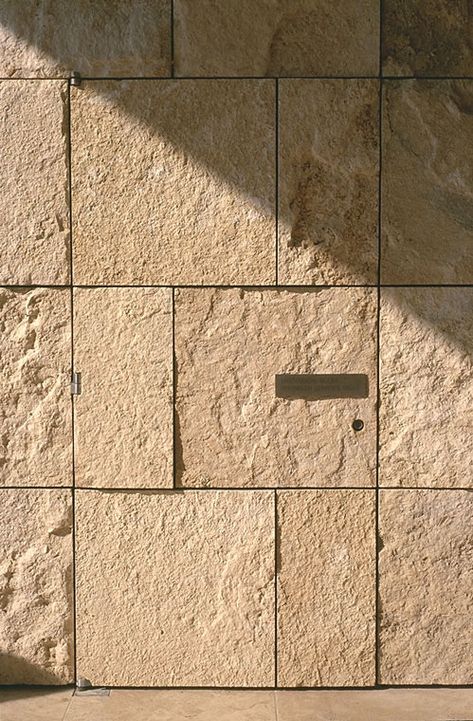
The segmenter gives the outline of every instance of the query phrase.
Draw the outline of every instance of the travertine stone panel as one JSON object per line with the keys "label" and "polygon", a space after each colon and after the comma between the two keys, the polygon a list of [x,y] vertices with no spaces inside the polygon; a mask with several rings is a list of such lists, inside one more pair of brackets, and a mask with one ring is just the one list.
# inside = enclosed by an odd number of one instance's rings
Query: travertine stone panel
{"label": "travertine stone panel", "polygon": [[96,491],[79,491],[77,495],[78,671],[95,684],[154,686],[271,686],[274,678],[274,500],[271,492],[212,491],[107,493]]}
{"label": "travertine stone panel", "polygon": [[16,290],[0,288],[0,417],[2,429],[0,443],[0,485],[54,486],[71,484],[71,421],[70,378],[70,298],[68,290]]}
{"label": "travertine stone panel", "polygon": [[472,485],[473,440],[472,435],[473,372],[471,359],[473,355],[473,288],[398,288],[383,289],[381,307],[381,367],[380,378],[381,396],[380,419],[380,482],[386,486],[418,486],[463,487]]}
{"label": "travertine stone panel", "polygon": [[72,577],[71,496],[68,490],[0,489],[0,684],[63,684],[72,682]]}
{"label": "travertine stone panel", "polygon": [[378,82],[373,80],[305,80],[281,80],[279,93],[280,153],[280,221],[279,282],[289,284],[376,283],[377,267],[378,160]]}
{"label": "travertine stone panel", "polygon": [[[376,294],[372,289],[344,289],[303,291],[249,290],[237,289],[189,289],[176,291],[177,427],[177,481],[185,486],[241,487],[246,486],[370,486],[374,481],[375,457],[375,403],[376,397],[375,350]],[[275,394],[275,375],[286,373],[360,373],[369,376],[369,397],[362,399],[345,398],[314,401],[277,398]],[[360,433],[352,430],[352,421],[361,418],[366,425]]]}
{"label": "travertine stone panel", "polygon": [[75,0],[69,3],[62,0],[3,0],[0,10],[0,75],[10,77],[67,77],[74,70],[88,76],[161,76],[171,74],[171,0],[90,0]]}
{"label": "travertine stone panel", "polygon": [[[65,717],[59,721],[119,721],[182,721],[191,719],[193,721],[277,721],[276,717],[274,692],[265,690],[254,690],[152,689],[114,689],[110,690],[110,695],[100,697],[83,694],[75,694]],[[34,718],[26,721],[38,721]],[[57,721],[46,719],[43,721]]]}
{"label": "travertine stone panel", "polygon": [[359,686],[375,684],[375,492],[367,490],[278,491],[279,572],[278,578],[278,683],[283,686]]}
{"label": "travertine stone panel", "polygon": [[294,76],[329,75],[372,75],[378,73],[379,37],[379,3],[375,0],[237,0],[227,0],[223,3],[213,0],[175,0],[175,45],[176,73],[181,76]]}
{"label": "travertine stone panel", "polygon": [[473,81],[425,81],[387,81],[384,85],[383,176],[382,201],[383,214],[382,281],[386,283],[420,284],[425,283],[473,283],[473,203],[471,195],[473,180]]}
{"label": "travertine stone panel", "polygon": [[442,76],[473,76],[473,51],[471,21],[471,0],[392,0],[385,0],[383,4],[383,70],[385,75]]}
{"label": "travertine stone panel", "polygon": [[473,495],[470,491],[394,490],[381,491],[380,522],[382,549],[380,556],[380,591],[381,613],[380,660],[381,682],[387,684],[471,684],[473,680],[471,653],[473,642],[473,626],[471,612],[473,600],[473,534],[470,520],[473,513]]}
{"label": "travertine stone panel", "polygon": [[67,112],[67,85],[60,81],[47,81],[40,83],[33,81],[0,81],[0,130],[1,142],[0,185],[2,189],[0,196],[0,282],[8,284],[61,284],[69,282],[69,234],[66,118]]}
{"label": "travertine stone panel", "polygon": [[[377,690],[373,689],[357,690],[318,690],[316,694],[312,690],[304,691],[284,691],[276,693],[277,713],[277,721],[350,721],[445,721],[450,718],[459,721],[470,721],[473,717],[473,688],[384,688]],[[78,719],[67,717],[67,721],[83,721]],[[115,717],[111,721],[119,721]],[[107,717],[102,721],[109,721]]]}
{"label": "travertine stone panel", "polygon": [[171,290],[143,288],[108,288],[104,289],[74,289],[74,369],[81,374],[81,393],[74,398],[75,418],[75,457],[76,481],[79,486],[104,487],[171,487],[173,483],[172,352],[172,307]]}
{"label": "travertine stone panel", "polygon": [[74,89],[72,102],[74,234],[75,279],[81,283],[236,284],[271,283],[275,282],[275,230],[274,207],[275,181],[275,132],[274,83],[266,80],[137,81],[122,82],[87,82],[79,89]]}

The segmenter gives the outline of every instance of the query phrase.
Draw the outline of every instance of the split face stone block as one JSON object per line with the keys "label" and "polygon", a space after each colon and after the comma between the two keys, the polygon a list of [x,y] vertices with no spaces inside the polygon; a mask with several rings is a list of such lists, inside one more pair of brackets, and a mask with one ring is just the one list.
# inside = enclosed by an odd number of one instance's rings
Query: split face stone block
{"label": "split face stone block", "polygon": [[136,81],[120,82],[88,82],[73,91],[72,105],[74,232],[75,281],[84,284],[266,284],[275,282],[275,132],[274,83],[266,80],[244,81],[207,80],[185,81]]}
{"label": "split face stone block", "polygon": [[69,491],[61,490],[15,489],[0,489],[0,684],[42,684],[51,685],[71,683],[73,678],[72,544],[71,495]]}
{"label": "split face stone block", "polygon": [[127,0],[76,0],[72,3],[56,0],[5,0],[0,7],[0,75],[10,77],[68,77],[72,71],[79,71],[82,75],[95,76],[164,76],[171,74],[171,0],[135,0],[131,3]]}
{"label": "split face stone block", "polygon": [[361,686],[375,684],[375,548],[375,492],[368,490],[278,491],[279,570],[278,575],[278,683],[282,686]]}
{"label": "split face stone block", "polygon": [[80,490],[77,495],[77,547],[78,667],[80,676],[88,677],[94,685],[181,686],[271,686],[274,680],[274,500],[272,492],[204,491],[112,493]]}
{"label": "split face stone block", "polygon": [[471,8],[469,3],[461,0],[386,0],[383,4],[383,70],[385,75],[404,76],[473,76],[473,47],[471,39]]}
{"label": "split face stone block", "polygon": [[473,81],[405,81],[385,81],[384,88],[382,222],[382,282],[389,284],[468,284],[473,282],[473,202],[471,198],[473,179]]}
{"label": "split face stone block", "polygon": [[81,393],[74,398],[75,416],[76,479],[79,486],[112,488],[121,487],[173,487],[172,352],[172,306],[171,291],[167,289],[133,288],[108,288],[104,289],[74,289],[74,369],[81,374]]}
{"label": "split face stone block", "polygon": [[376,75],[378,71],[379,39],[379,4],[374,0],[260,0],[256,3],[251,0],[226,0],[224,4],[213,0],[175,0],[175,45],[176,71],[179,76],[299,76],[334,75]]}
{"label": "split face stone block", "polygon": [[381,492],[380,525],[382,548],[380,555],[380,581],[381,621],[380,652],[381,684],[471,684],[473,680],[471,661],[473,630],[471,607],[473,600],[473,535],[470,521],[473,511],[473,494],[469,491],[443,490],[385,490]]}
{"label": "split face stone block", "polygon": [[473,456],[473,441],[471,431],[471,411],[473,400],[473,373],[471,359],[473,352],[473,288],[398,288],[382,290],[381,314],[380,429],[380,483],[385,486],[467,487],[472,485],[471,471]]}
{"label": "split face stone block", "polygon": [[378,145],[378,82],[374,80],[281,80],[279,93],[280,153],[279,173],[280,215],[279,281],[284,284],[375,284],[377,277],[378,169],[379,150]]}
{"label": "split face stone block", "polygon": [[[177,482],[184,486],[238,487],[307,486],[363,486],[375,484],[376,362],[375,356],[376,292],[372,289],[344,289],[293,291],[224,289],[189,289],[176,291],[177,431]],[[275,374],[366,374],[369,388],[367,398],[332,398],[325,400],[288,399],[275,396]],[[352,429],[354,419],[363,419],[364,429],[358,432]]]}
{"label": "split face stone block", "polygon": [[69,278],[69,223],[66,119],[67,115],[67,84],[60,81],[20,81],[0,81],[0,132],[2,140],[2,161],[0,165],[0,215],[2,222],[0,233],[0,282],[7,284],[66,284]]}
{"label": "split face stone block", "polygon": [[70,383],[71,347],[70,332],[70,294],[68,290],[35,289],[27,290],[0,288],[0,377],[0,416],[2,429],[0,451],[0,486],[64,486],[72,484],[71,416]]}

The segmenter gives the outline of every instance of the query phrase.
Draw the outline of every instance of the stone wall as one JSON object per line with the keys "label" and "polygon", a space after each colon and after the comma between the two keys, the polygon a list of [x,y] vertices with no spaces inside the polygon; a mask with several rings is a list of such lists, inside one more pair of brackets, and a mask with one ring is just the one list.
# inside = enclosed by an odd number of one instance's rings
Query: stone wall
{"label": "stone wall", "polygon": [[[43,0],[5,0],[0,9],[0,219],[0,413],[0,683],[64,684],[85,677],[95,684],[128,686],[311,687],[473,683],[473,478],[473,49],[468,3],[411,0],[362,0]],[[318,374],[363,378],[367,392],[341,393],[334,386],[325,398],[275,393],[275,375]]]}

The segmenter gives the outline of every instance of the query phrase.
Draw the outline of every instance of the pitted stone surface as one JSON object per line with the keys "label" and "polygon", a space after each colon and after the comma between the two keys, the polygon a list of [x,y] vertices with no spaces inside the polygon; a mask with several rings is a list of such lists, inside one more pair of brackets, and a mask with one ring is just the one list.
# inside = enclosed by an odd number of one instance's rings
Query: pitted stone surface
{"label": "pitted stone surface", "polygon": [[381,491],[380,526],[382,549],[380,556],[381,643],[380,650],[381,684],[471,684],[473,680],[471,653],[473,642],[473,627],[471,611],[473,600],[473,534],[470,520],[473,513],[473,495],[470,491],[438,490],[419,490]]}
{"label": "pitted stone surface", "polygon": [[48,685],[71,683],[73,679],[72,638],[72,584],[71,493],[64,490],[0,489],[0,684],[44,684]]}
{"label": "pitted stone surface", "polygon": [[387,283],[412,284],[473,283],[473,202],[471,192],[473,177],[473,81],[401,81],[395,80],[384,82],[382,225],[382,282]]}
{"label": "pitted stone surface", "polygon": [[386,0],[383,4],[383,70],[385,75],[408,76],[473,76],[473,50],[471,20],[471,0],[465,0]]}
{"label": "pitted stone surface", "polygon": [[279,86],[280,160],[279,281],[283,284],[375,284],[377,275],[378,173],[378,82],[373,80],[282,80]]}
{"label": "pitted stone surface", "polygon": [[175,0],[175,53],[177,74],[181,76],[291,76],[334,75],[376,75],[378,71],[379,39],[379,4],[374,0],[263,0],[227,0],[223,3],[212,0]]}
{"label": "pitted stone surface", "polygon": [[0,288],[0,356],[2,360],[0,371],[0,419],[2,428],[0,442],[0,486],[52,486],[71,485],[71,424],[70,369],[71,344],[70,337],[70,295],[68,290],[35,289],[31,290],[15,290]]}
{"label": "pitted stone surface", "polygon": [[93,487],[171,487],[173,482],[172,351],[171,291],[166,289],[134,288],[108,288],[104,289],[74,289],[74,369],[81,373],[81,393],[75,397],[75,435],[76,479],[78,485]]}
{"label": "pitted stone surface", "polygon": [[361,686],[375,684],[375,493],[369,490],[311,490],[307,491],[283,491],[278,493],[279,570],[278,575],[278,683],[282,686]]}
{"label": "pitted stone surface", "polygon": [[0,282],[7,284],[63,284],[69,281],[69,232],[66,118],[67,120],[67,85],[60,81],[19,81],[0,81],[0,129],[2,152],[0,167],[0,215],[2,219],[0,233]]}
{"label": "pitted stone surface", "polygon": [[[375,348],[376,292],[371,289],[344,289],[293,291],[226,289],[189,289],[176,291],[177,426],[177,481],[184,486],[238,487],[247,486],[364,486],[374,484],[375,462],[375,426],[376,376]],[[369,397],[364,399],[345,398],[315,401],[278,399],[275,394],[275,375],[286,373],[365,373],[369,380]],[[364,429],[357,433],[351,427],[356,418],[364,420]]]}
{"label": "pitted stone surface", "polygon": [[77,495],[78,671],[95,685],[188,686],[272,686],[274,679],[274,502],[272,492],[205,491],[109,493],[80,490]]}
{"label": "pitted stone surface", "polygon": [[74,269],[76,281],[85,284],[246,284],[275,283],[275,229],[274,206],[275,184],[275,135],[274,82],[265,80],[241,81],[209,80],[88,82],[72,93],[72,130],[74,139],[73,168]]}
{"label": "pitted stone surface", "polygon": [[171,0],[90,0],[75,0],[69,3],[62,0],[3,0],[0,9],[0,76],[13,77],[68,77],[72,71],[78,71],[83,75],[104,77],[109,76],[170,76],[171,64]]}
{"label": "pitted stone surface", "polygon": [[471,470],[473,447],[471,411],[473,402],[473,373],[471,359],[473,352],[473,288],[398,288],[383,289],[381,306],[380,437],[380,483],[385,486],[468,487],[472,485]]}

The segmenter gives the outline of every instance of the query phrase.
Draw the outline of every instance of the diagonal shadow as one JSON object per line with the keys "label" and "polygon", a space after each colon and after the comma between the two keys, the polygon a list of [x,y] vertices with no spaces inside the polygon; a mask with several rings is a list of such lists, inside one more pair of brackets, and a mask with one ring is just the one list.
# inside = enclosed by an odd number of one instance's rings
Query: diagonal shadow
{"label": "diagonal shadow", "polygon": [[[202,168],[210,182],[227,188],[229,193],[244,199],[250,208],[261,204],[271,208],[276,227],[289,229],[289,245],[313,248],[322,242],[314,233],[314,229],[329,224],[337,215],[340,205],[340,195],[334,194],[320,203],[319,193],[325,193],[324,183],[329,175],[331,188],[342,185],[341,196],[349,192],[345,162],[350,165],[349,158],[338,159],[338,166],[331,168],[326,160],[320,173],[320,157],[310,155],[299,158],[300,176],[288,198],[276,197],[276,160],[273,167],[274,181],[272,188],[255,185],[255,178],[247,174],[238,162],[239,147],[228,149],[212,142],[212,129],[215,125],[215,114],[219,111],[217,98],[207,117],[193,111],[192,103],[183,93],[179,116],[172,112],[163,112],[158,103],[172,97],[172,88],[186,83],[189,88],[202,83],[248,84],[249,88],[275,87],[275,79],[186,80],[161,78],[117,81],[84,79],[83,88],[92,86],[104,103],[104,112],[128,118],[127,136],[117,138],[121,152],[129,144],[151,139],[173,149],[177,154]],[[88,37],[91,32],[96,41],[101,29],[96,27],[97,3],[78,3],[72,17],[62,9],[58,17],[61,42],[53,42],[41,28],[45,12],[53,12],[54,3],[42,2],[42,13],[27,15],[18,12],[14,0],[8,0],[0,9],[0,23],[25,44],[34,45],[41,56],[52,58],[59,68],[66,67],[86,74],[88,69],[87,53],[97,49]],[[417,299],[399,289],[390,293],[391,302],[396,302],[407,315],[430,327],[456,346],[461,354],[473,355],[473,338],[465,319],[473,310],[473,295],[468,289],[441,290],[444,302],[433,305],[422,303],[422,290]],[[332,264],[360,277],[359,284],[376,284],[371,273],[366,274],[366,261],[351,249],[348,254],[345,249],[353,242],[347,225],[340,243],[322,243],[324,252],[331,256]],[[243,109],[236,104],[224,119],[230,129],[241,115]],[[142,202],[141,189],[137,184],[131,196],[131,204]],[[369,123],[366,106],[356,119],[357,123]],[[277,108],[275,98],[272,144],[276,141]],[[113,16],[104,2],[98,17]],[[377,245],[378,228],[373,227],[373,248]],[[175,187],[176,198],[190,189]],[[358,202],[355,196],[349,199],[348,205]],[[119,92],[120,88],[136,88],[132,91]],[[73,88],[72,100],[74,106],[74,93],[82,90]],[[280,192],[284,178],[279,177]],[[455,318],[455,308],[460,312],[459,317]],[[73,56],[76,67],[70,67]],[[129,44],[125,43],[126,51],[130,52]],[[360,81],[333,81],[355,83]],[[247,127],[252,119],[246,118]],[[87,9],[91,19],[87,22]],[[127,10],[120,6],[120,13]],[[399,258],[400,265],[406,258]],[[304,82],[325,82],[315,80]]]}

